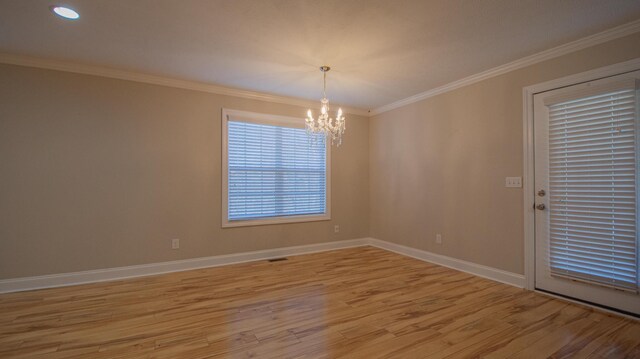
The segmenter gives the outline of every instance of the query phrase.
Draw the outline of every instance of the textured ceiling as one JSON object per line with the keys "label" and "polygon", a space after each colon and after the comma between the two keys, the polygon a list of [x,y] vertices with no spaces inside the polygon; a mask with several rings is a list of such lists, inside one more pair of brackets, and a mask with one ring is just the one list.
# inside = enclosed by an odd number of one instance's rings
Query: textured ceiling
{"label": "textured ceiling", "polygon": [[368,109],[372,109],[500,65],[640,18],[640,0],[374,0],[129,0],[70,0],[62,2],[82,14],[78,21],[65,21],[51,14],[48,7],[56,2],[39,0],[0,0],[0,51],[112,67],[269,93],[317,100],[321,95],[321,75],[317,67],[327,63],[333,68],[328,77],[328,96],[332,102]]}

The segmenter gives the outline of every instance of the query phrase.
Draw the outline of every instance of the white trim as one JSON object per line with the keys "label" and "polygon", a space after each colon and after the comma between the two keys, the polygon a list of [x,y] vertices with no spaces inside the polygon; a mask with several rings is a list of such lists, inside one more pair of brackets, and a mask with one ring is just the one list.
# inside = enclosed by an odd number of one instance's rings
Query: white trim
{"label": "white trim", "polygon": [[264,113],[260,113],[223,108],[222,111],[223,119],[226,118],[227,120],[232,119],[236,121],[248,122],[258,124],[263,124],[297,128],[305,128],[305,119],[301,118]]}
{"label": "white trim", "polygon": [[473,75],[450,83],[406,98],[374,109],[370,111],[370,116],[376,115],[416,102],[475,83],[519,69],[573,52],[633,34],[640,31],[640,19],[632,22],[618,26],[596,34],[531,55],[497,67]]}
{"label": "white trim", "polygon": [[[449,257],[372,238],[361,238],[332,242],[280,248],[224,255],[123,267],[59,274],[0,280],[0,293],[6,293],[76,285],[134,278],[198,269],[250,262],[275,258],[365,246],[372,246],[417,259],[468,273],[485,278],[521,288],[524,286],[524,279],[522,275],[493,268]],[[537,293],[591,308],[637,320],[638,318],[597,306],[548,293],[536,290]]]}
{"label": "white trim", "polygon": [[0,293],[13,292],[74,285],[117,280],[190,270],[263,260],[275,258],[363,246],[368,244],[368,238],[356,239],[271,249],[215,256],[130,266],[86,271],[30,277],[0,280]]}
{"label": "white trim", "polygon": [[[307,108],[315,108],[319,106],[319,102],[294,97],[282,96],[210,84],[136,72],[116,69],[105,67],[58,60],[39,58],[16,54],[0,53],[0,64],[5,64],[37,68],[90,75],[164,86],[242,98],[277,103],[285,104]],[[368,110],[342,106],[343,111],[354,115],[369,116]],[[303,111],[300,118],[304,119],[307,111]]]}
{"label": "white trim", "polygon": [[328,207],[326,214],[313,215],[301,215],[278,217],[274,217],[258,219],[245,220],[229,221],[224,214],[227,213],[227,206],[223,205],[223,211],[222,228],[248,227],[253,226],[272,225],[279,224],[300,223],[322,221],[327,221],[331,220]]}
{"label": "white trim", "polygon": [[552,90],[557,88],[569,86],[575,84],[596,80],[602,78],[608,77],[627,72],[637,71],[640,66],[640,57],[627,61],[575,74],[525,87],[524,89],[533,94]]}
{"label": "white trim", "polygon": [[414,258],[471,274],[517,287],[524,288],[524,276],[519,274],[498,269],[446,256],[410,247],[377,239],[369,238],[369,244],[376,247]]}
{"label": "white trim", "polygon": [[[316,107],[318,102],[299,98],[268,94],[193,81],[184,80],[93,65],[81,64],[72,62],[39,58],[16,54],[0,53],[0,64],[7,64],[99,76],[178,88],[217,94],[304,107]],[[447,84],[376,108],[372,110],[341,106],[346,113],[362,116],[373,116],[444,93],[493,77],[547,60],[636,33],[640,31],[640,19],[556,47],[519,59]]]}
{"label": "white trim", "polygon": [[534,207],[535,199],[535,191],[534,140],[533,115],[533,94],[529,94],[525,87],[523,94],[523,199],[524,207],[523,211],[524,219],[524,252],[525,250],[524,264],[525,289],[532,291],[535,287],[535,211]]}
{"label": "white trim", "polygon": [[522,288],[524,284],[524,279],[522,275],[413,248],[372,238],[355,239],[255,251],[182,260],[112,268],[48,275],[0,280],[0,293],[14,292],[67,286],[126,279],[169,273],[270,259],[275,258],[350,248],[370,245],[378,248],[475,275],[510,285]]}
{"label": "white trim", "polygon": [[304,128],[305,120],[292,117],[282,116],[260,113],[235,110],[222,108],[222,142],[222,159],[221,163],[222,167],[222,191],[221,195],[222,199],[221,222],[222,228],[266,225],[320,221],[326,221],[331,219],[331,146],[327,141],[326,146],[325,181],[326,185],[325,192],[325,204],[326,212],[323,214],[303,215],[266,218],[250,220],[232,221],[228,221],[228,136],[227,123],[230,119],[235,118],[241,121],[263,124],[270,124],[289,127],[300,128]]}
{"label": "white trim", "polygon": [[535,202],[534,159],[534,123],[533,96],[537,93],[544,92],[559,88],[595,80],[633,71],[640,70],[640,57],[632,60],[580,73],[533,85],[523,88],[523,152],[524,184],[524,223],[525,277],[526,289],[535,290],[535,212],[532,206]]}

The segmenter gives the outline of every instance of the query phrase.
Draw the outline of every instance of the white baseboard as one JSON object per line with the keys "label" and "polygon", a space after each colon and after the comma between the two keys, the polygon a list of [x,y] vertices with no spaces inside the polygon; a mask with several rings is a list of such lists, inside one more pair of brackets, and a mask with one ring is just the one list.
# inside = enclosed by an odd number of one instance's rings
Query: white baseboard
{"label": "white baseboard", "polygon": [[175,272],[247,262],[318,252],[368,245],[368,238],[364,238],[307,245],[287,247],[248,252],[165,262],[76,272],[29,277],[0,280],[0,293],[14,292],[99,282],[109,281]]}
{"label": "white baseboard", "polygon": [[100,282],[117,280],[175,272],[240,263],[297,255],[369,245],[428,262],[451,268],[521,288],[524,287],[524,276],[509,272],[405,246],[372,238],[356,239],[256,251],[157,263],[68,273],[10,279],[0,280],[0,293],[14,292]]}
{"label": "white baseboard", "polygon": [[524,275],[519,274],[498,269],[446,256],[385,241],[373,238],[369,238],[368,243],[373,246],[400,254],[435,264],[451,268],[457,270],[517,287],[524,288],[525,282]]}

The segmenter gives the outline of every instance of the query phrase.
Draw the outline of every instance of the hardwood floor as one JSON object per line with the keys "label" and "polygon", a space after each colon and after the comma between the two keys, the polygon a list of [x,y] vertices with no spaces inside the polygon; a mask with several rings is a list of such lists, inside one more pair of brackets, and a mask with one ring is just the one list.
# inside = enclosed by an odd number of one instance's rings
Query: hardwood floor
{"label": "hardwood floor", "polygon": [[0,358],[7,358],[281,358],[460,358],[471,357],[506,358],[640,358],[640,322],[608,314],[371,247],[361,247],[292,257],[282,262],[256,262],[128,280],[0,295]]}

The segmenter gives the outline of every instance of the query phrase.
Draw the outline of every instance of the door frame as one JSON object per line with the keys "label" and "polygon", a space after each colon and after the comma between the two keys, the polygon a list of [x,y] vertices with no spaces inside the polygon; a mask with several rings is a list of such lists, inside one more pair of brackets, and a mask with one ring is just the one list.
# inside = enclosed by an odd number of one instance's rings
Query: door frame
{"label": "door frame", "polygon": [[524,246],[524,267],[525,290],[535,290],[535,211],[533,207],[535,202],[534,159],[534,105],[533,96],[538,93],[544,92],[559,88],[596,80],[619,74],[640,70],[640,57],[631,60],[572,75],[529,86],[523,88],[523,180]]}

